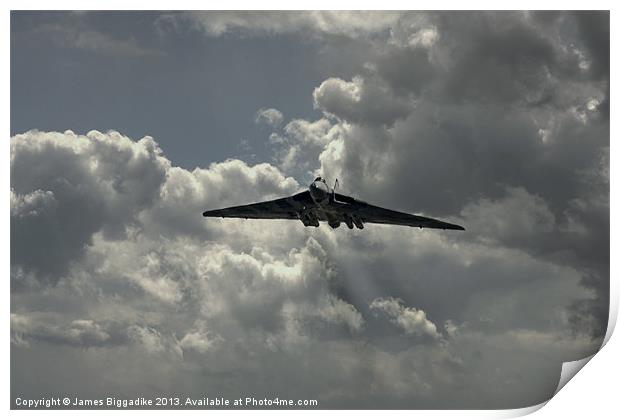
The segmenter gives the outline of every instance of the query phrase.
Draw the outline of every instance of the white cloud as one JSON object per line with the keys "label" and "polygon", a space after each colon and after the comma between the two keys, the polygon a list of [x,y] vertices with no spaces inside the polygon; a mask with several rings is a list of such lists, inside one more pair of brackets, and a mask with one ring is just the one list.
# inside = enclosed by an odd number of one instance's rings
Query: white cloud
{"label": "white cloud", "polygon": [[433,338],[438,338],[441,336],[437,331],[435,324],[428,320],[424,311],[414,308],[406,307],[400,299],[390,297],[388,298],[377,298],[370,303],[370,308],[384,312],[389,317],[391,322],[400,327],[406,334],[413,335],[427,335]]}
{"label": "white cloud", "polygon": [[230,33],[236,33],[244,35],[263,36],[284,34],[301,33],[314,35],[331,34],[353,36],[365,36],[379,33],[386,30],[395,23],[400,16],[400,12],[354,11],[254,11],[237,12],[217,11],[209,11],[207,12],[191,12],[180,14],[167,15],[161,22],[169,27],[171,22],[180,21],[187,21],[191,22],[210,36],[219,36]]}
{"label": "white cloud", "polygon": [[54,205],[55,201],[54,194],[50,191],[37,190],[23,195],[15,194],[12,189],[10,193],[11,216],[18,218],[33,217],[39,216],[41,212],[45,212],[47,208]]}
{"label": "white cloud", "polygon": [[179,344],[184,351],[189,351],[187,350],[195,351],[199,353],[206,353],[216,345],[220,341],[218,336],[214,338],[209,336],[208,332],[198,330],[187,332],[180,341]]}
{"label": "white cloud", "polygon": [[37,313],[31,314],[23,314],[11,313],[11,341],[16,345],[23,347],[30,347],[30,340],[51,342],[58,344],[81,347],[97,347],[111,344],[111,336],[103,327],[93,320],[85,319],[76,319],[68,323],[63,323],[58,315],[54,314]]}
{"label": "white cloud", "polygon": [[284,119],[283,114],[279,110],[271,108],[262,108],[257,111],[255,118],[255,122],[268,125],[275,128],[279,127],[282,123]]}
{"label": "white cloud", "polygon": [[[128,227],[136,224],[139,212],[152,205],[159,195],[159,191],[171,163],[161,155],[161,151],[152,138],[146,137],[136,142],[116,132],[102,133],[91,131],[85,136],[78,136],[72,133],[48,133],[30,131],[13,137],[11,141],[12,215],[12,263],[54,276],[65,273],[70,263],[80,257],[94,233],[101,230],[106,236],[119,238],[124,236]],[[37,217],[22,217],[25,210],[37,212]],[[31,240],[39,244],[38,251],[31,249]]]}
{"label": "white cloud", "polygon": [[352,331],[360,331],[363,327],[364,323],[364,319],[354,306],[337,298],[332,295],[329,295],[326,301],[319,310],[322,318],[329,322],[337,324],[344,324]]}
{"label": "white cloud", "polygon": [[426,28],[415,32],[408,37],[408,44],[411,46],[422,46],[427,48],[432,46],[436,42],[438,38],[438,33],[436,28],[432,27],[430,28]]}
{"label": "white cloud", "polygon": [[[70,132],[64,133],[30,131],[13,137],[11,142],[12,200],[12,262],[24,268],[55,274],[65,273],[71,263],[81,256],[95,233],[102,231],[106,237],[121,238],[146,224],[163,232],[172,230],[204,236],[207,226],[201,214],[204,210],[238,203],[240,196],[249,202],[289,195],[298,191],[299,186],[293,178],[283,176],[277,168],[266,163],[250,166],[239,160],[230,160],[212,165],[207,169],[198,168],[191,172],[171,165],[152,138],[146,137],[136,142],[116,132],[102,133],[93,130],[85,136]],[[168,281],[161,279],[151,289],[168,290],[163,293],[173,300],[176,293]],[[42,253],[33,253],[29,243],[35,239],[41,246]],[[144,281],[147,288],[153,281]]]}
{"label": "white cloud", "polygon": [[324,148],[328,144],[340,137],[341,131],[340,125],[332,124],[326,117],[315,121],[311,121],[296,119],[289,122],[284,128],[282,135],[274,133],[277,140],[274,144],[276,151],[279,167],[286,173],[291,173],[301,177],[308,177],[308,174],[313,174],[316,167],[316,157]]}
{"label": "white cloud", "polygon": [[162,266],[162,261],[161,256],[154,252],[150,252],[141,259],[141,263],[142,267],[134,274],[130,274],[130,278],[135,281],[138,285],[146,291],[164,302],[172,304],[179,302],[182,297],[178,283],[170,277]]}

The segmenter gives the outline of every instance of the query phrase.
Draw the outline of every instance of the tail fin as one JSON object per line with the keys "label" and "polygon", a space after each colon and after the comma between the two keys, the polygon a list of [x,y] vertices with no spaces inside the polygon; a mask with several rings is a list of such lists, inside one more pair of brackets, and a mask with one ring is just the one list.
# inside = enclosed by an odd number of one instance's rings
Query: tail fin
{"label": "tail fin", "polygon": [[336,178],[334,185],[334,187],[332,189],[331,200],[332,204],[335,200],[336,188],[340,187],[339,186],[338,178],[337,180]]}

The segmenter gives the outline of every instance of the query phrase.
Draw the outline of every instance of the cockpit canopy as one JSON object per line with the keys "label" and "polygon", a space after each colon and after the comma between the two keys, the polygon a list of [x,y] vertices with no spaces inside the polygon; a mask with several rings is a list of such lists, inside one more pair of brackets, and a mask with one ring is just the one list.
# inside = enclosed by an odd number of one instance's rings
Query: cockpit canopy
{"label": "cockpit canopy", "polygon": [[316,182],[321,182],[325,183],[325,179],[322,177],[318,177],[313,181]]}

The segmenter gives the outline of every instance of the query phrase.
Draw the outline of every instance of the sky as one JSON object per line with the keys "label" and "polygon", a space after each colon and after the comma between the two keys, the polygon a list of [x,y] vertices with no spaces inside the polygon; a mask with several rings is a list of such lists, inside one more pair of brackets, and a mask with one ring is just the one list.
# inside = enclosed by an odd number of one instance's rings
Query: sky
{"label": "sky", "polygon": [[[11,399],[57,395],[85,398],[178,396],[318,399],[319,408],[518,408],[540,403],[554,395],[563,362],[588,356],[599,348],[606,330],[609,299],[609,12],[11,12]],[[305,228],[301,222],[203,219],[203,210],[281,197],[301,191],[318,174],[338,183],[342,192],[385,207],[438,218],[467,227],[464,233],[369,225],[363,230]]]}

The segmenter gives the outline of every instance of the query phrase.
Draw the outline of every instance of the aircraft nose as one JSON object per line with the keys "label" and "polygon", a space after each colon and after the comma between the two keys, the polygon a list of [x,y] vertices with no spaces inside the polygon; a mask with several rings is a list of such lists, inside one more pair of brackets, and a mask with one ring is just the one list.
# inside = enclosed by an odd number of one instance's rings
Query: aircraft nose
{"label": "aircraft nose", "polygon": [[317,182],[313,182],[310,186],[310,192],[313,198],[317,201],[322,201],[328,196],[329,192],[326,186],[322,183]]}

